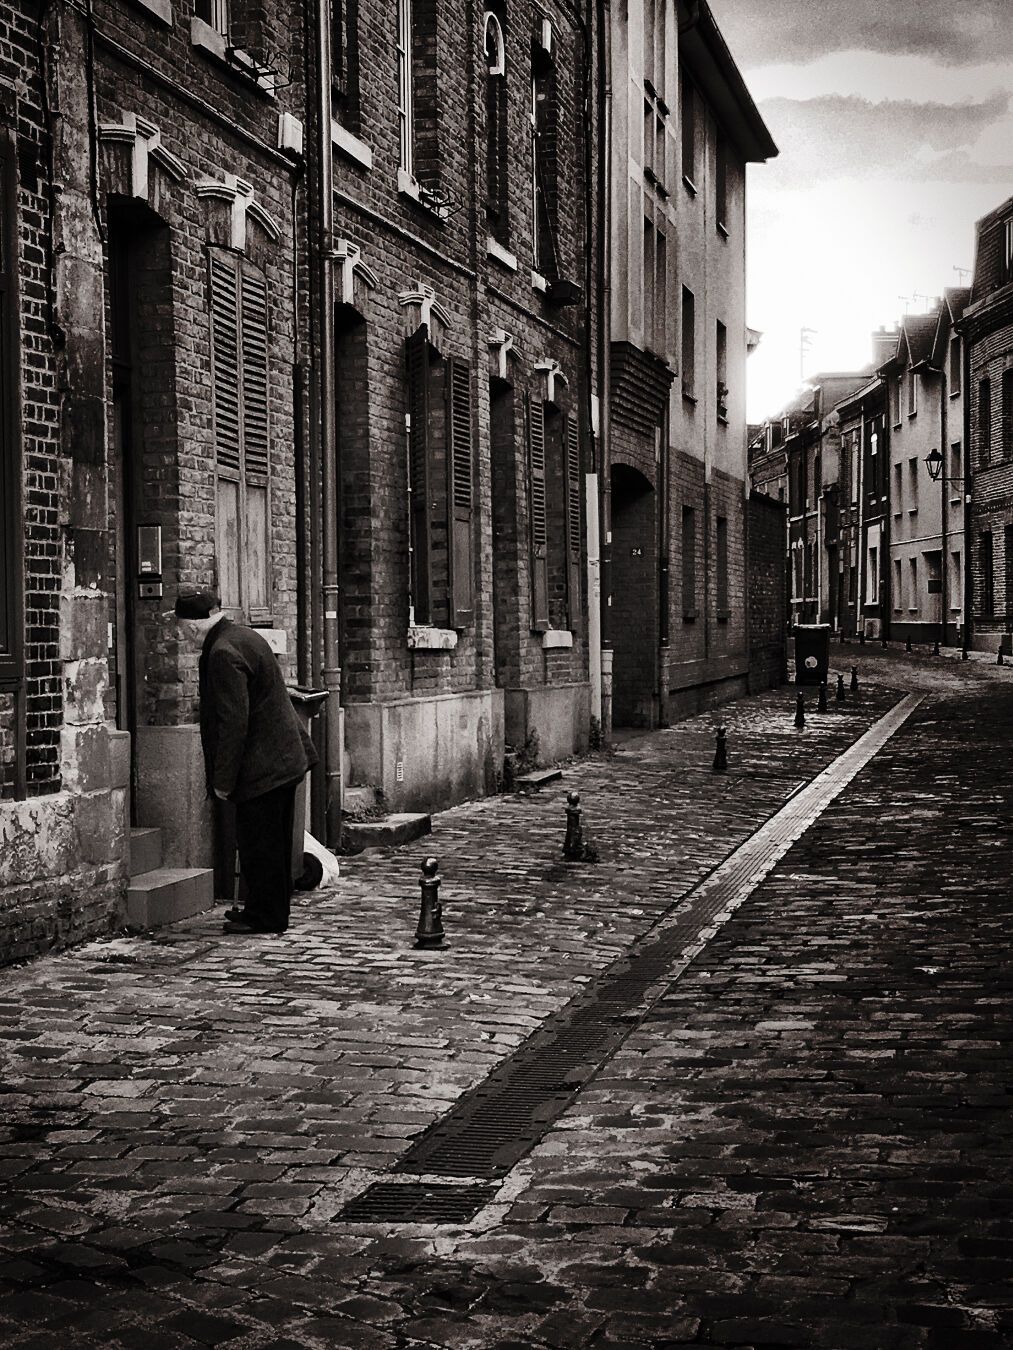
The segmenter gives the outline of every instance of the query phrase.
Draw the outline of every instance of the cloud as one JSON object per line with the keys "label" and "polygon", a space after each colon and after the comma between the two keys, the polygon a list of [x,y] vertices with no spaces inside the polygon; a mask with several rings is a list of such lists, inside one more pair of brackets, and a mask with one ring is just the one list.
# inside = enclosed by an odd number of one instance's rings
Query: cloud
{"label": "cloud", "polygon": [[1008,165],[981,163],[975,159],[975,147],[983,133],[1000,122],[1009,113],[1010,95],[998,92],[978,102],[948,104],[902,100],[873,101],[859,97],[832,95],[803,100],[773,98],[761,102],[760,109],[780,149],[780,157],[763,170],[764,187],[796,185],[842,178],[871,179],[884,177],[953,182],[1008,182],[1013,180],[1013,170]]}
{"label": "cloud", "polygon": [[738,63],[745,67],[774,62],[809,62],[830,51],[854,50],[930,56],[943,65],[963,65],[998,59],[1013,52],[1009,0],[975,0],[974,4],[956,6],[949,0],[773,0],[711,0],[715,16]]}

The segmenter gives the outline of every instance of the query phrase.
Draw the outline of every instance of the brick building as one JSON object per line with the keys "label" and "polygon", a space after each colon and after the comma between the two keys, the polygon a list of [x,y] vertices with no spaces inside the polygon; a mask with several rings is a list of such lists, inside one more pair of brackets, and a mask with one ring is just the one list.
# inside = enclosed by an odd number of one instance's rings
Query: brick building
{"label": "brick building", "polygon": [[[5,504],[24,497],[23,535],[14,511],[5,511],[4,788],[0,820],[16,847],[4,850],[0,960],[105,929],[124,916],[129,822],[161,828],[168,887],[206,897],[214,844],[195,717],[197,652],[183,650],[163,612],[180,581],[217,585],[227,609],[265,630],[291,676],[297,628],[296,450],[302,439],[296,394],[307,359],[305,290],[297,285],[308,237],[300,146],[306,87],[300,14],[279,3],[233,13],[220,0],[191,8],[171,0],[98,0],[87,12],[59,3],[36,14],[4,7],[17,40],[12,68],[0,68],[5,100],[4,197],[7,266],[20,255],[20,286],[5,269],[4,438]],[[12,566],[23,552],[24,582]]]}
{"label": "brick building", "polygon": [[972,289],[960,323],[966,349],[966,423],[969,453],[965,462],[971,499],[967,556],[970,562],[972,646],[978,650],[996,650],[1001,646],[1009,655],[1013,628],[1013,202],[1012,198],[978,222]]}
{"label": "brick building", "polygon": [[[340,644],[348,785],[381,792],[393,809],[430,809],[495,789],[506,744],[546,762],[587,747],[591,713],[585,561],[585,477],[591,466],[593,344],[592,119],[594,55],[588,24],[569,4],[530,6],[495,0],[486,8],[404,0],[396,7],[364,0],[335,5],[331,47],[336,327],[335,393],[340,492]],[[387,35],[394,14],[396,44]]]}
{"label": "brick building", "polygon": [[618,725],[655,725],[747,688],[747,668],[745,360],[750,339],[744,312],[746,163],[763,161],[778,153],[705,3],[666,5],[645,1],[611,9],[611,301],[608,418],[608,524],[611,530],[610,598],[606,609],[611,650],[612,721]]}

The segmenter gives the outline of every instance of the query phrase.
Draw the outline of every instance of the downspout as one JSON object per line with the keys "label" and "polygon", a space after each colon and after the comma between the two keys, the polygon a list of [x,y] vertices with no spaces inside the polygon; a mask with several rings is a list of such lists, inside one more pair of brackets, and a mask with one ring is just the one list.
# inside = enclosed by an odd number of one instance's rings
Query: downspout
{"label": "downspout", "polygon": [[318,332],[319,372],[318,399],[322,492],[322,564],[323,646],[321,668],[323,684],[329,695],[326,705],[325,774],[326,838],[331,847],[341,846],[343,738],[339,636],[338,488],[333,268],[331,256],[334,244],[333,175],[333,152],[331,140],[331,80],[330,11],[327,0],[320,0],[316,7],[319,225],[317,245],[318,279]]}
{"label": "downspout", "polygon": [[599,234],[598,241],[599,305],[598,325],[599,401],[599,438],[597,461],[597,497],[600,562],[597,568],[597,660],[594,651],[594,634],[589,632],[589,658],[592,682],[592,708],[597,703],[602,739],[609,741],[612,728],[611,553],[611,393],[610,352],[612,323],[611,270],[612,195],[611,190],[612,154],[612,57],[610,0],[597,0],[597,18],[599,29],[598,67],[602,123],[599,136],[598,175]]}
{"label": "downspout", "polygon": [[947,469],[949,457],[948,434],[948,381],[946,377],[945,366],[940,372],[939,388],[940,408],[940,449],[943,459],[943,467],[940,475],[941,501],[940,613],[939,636],[940,643],[945,645],[947,641],[947,624],[949,589],[948,582],[949,562],[948,537],[948,508]]}
{"label": "downspout", "polygon": [[973,583],[971,563],[972,535],[972,489],[970,444],[971,434],[970,346],[967,333],[961,331],[962,357],[962,420],[963,442],[962,464],[963,482],[963,548],[962,555],[963,577],[963,631],[962,646],[965,650],[970,648],[973,634]]}

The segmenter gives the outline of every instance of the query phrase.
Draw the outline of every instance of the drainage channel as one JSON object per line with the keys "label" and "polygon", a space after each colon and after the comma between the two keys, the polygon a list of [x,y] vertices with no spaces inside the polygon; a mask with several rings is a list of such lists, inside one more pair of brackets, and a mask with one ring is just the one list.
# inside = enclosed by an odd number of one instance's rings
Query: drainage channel
{"label": "drainage channel", "polygon": [[[453,1107],[425,1131],[393,1169],[426,1181],[377,1182],[345,1206],[335,1219],[348,1222],[467,1222],[493,1198],[494,1182],[504,1176],[539,1142],[551,1125],[709,941],[830,804],[907,720],[924,696],[909,694],[744,842],[652,927],[625,955],[617,959]],[[456,1185],[441,1184],[438,1178],[459,1179]]]}

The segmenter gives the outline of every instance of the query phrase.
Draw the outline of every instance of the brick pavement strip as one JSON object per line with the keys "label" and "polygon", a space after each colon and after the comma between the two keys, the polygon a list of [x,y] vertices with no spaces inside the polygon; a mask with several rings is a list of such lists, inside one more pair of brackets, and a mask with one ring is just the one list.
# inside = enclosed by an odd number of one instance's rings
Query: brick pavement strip
{"label": "brick pavement strip", "polygon": [[[617,756],[574,765],[558,793],[472,804],[441,815],[429,847],[440,856],[449,951],[413,951],[419,856],[407,852],[352,859],[335,891],[306,898],[287,938],[230,946],[206,919],[153,938],[105,942],[5,974],[0,1000],[5,1182],[0,1230],[0,1334],[5,1345],[79,1345],[381,1346],[786,1345],[950,1347],[1011,1344],[1009,1104],[1000,1087],[1008,1045],[1009,835],[992,838],[1011,805],[998,786],[1012,737],[1009,687],[948,664],[945,677],[916,663],[869,661],[880,683],[796,733],[787,690],[720,709],[729,731],[730,773],[710,773],[716,713],[628,743]],[[387,1170],[420,1131],[632,943],[912,685],[929,696],[907,725],[826,811],[695,959],[471,1226],[347,1229],[333,1215]],[[577,869],[560,862],[563,790],[579,787],[601,864]]]}

